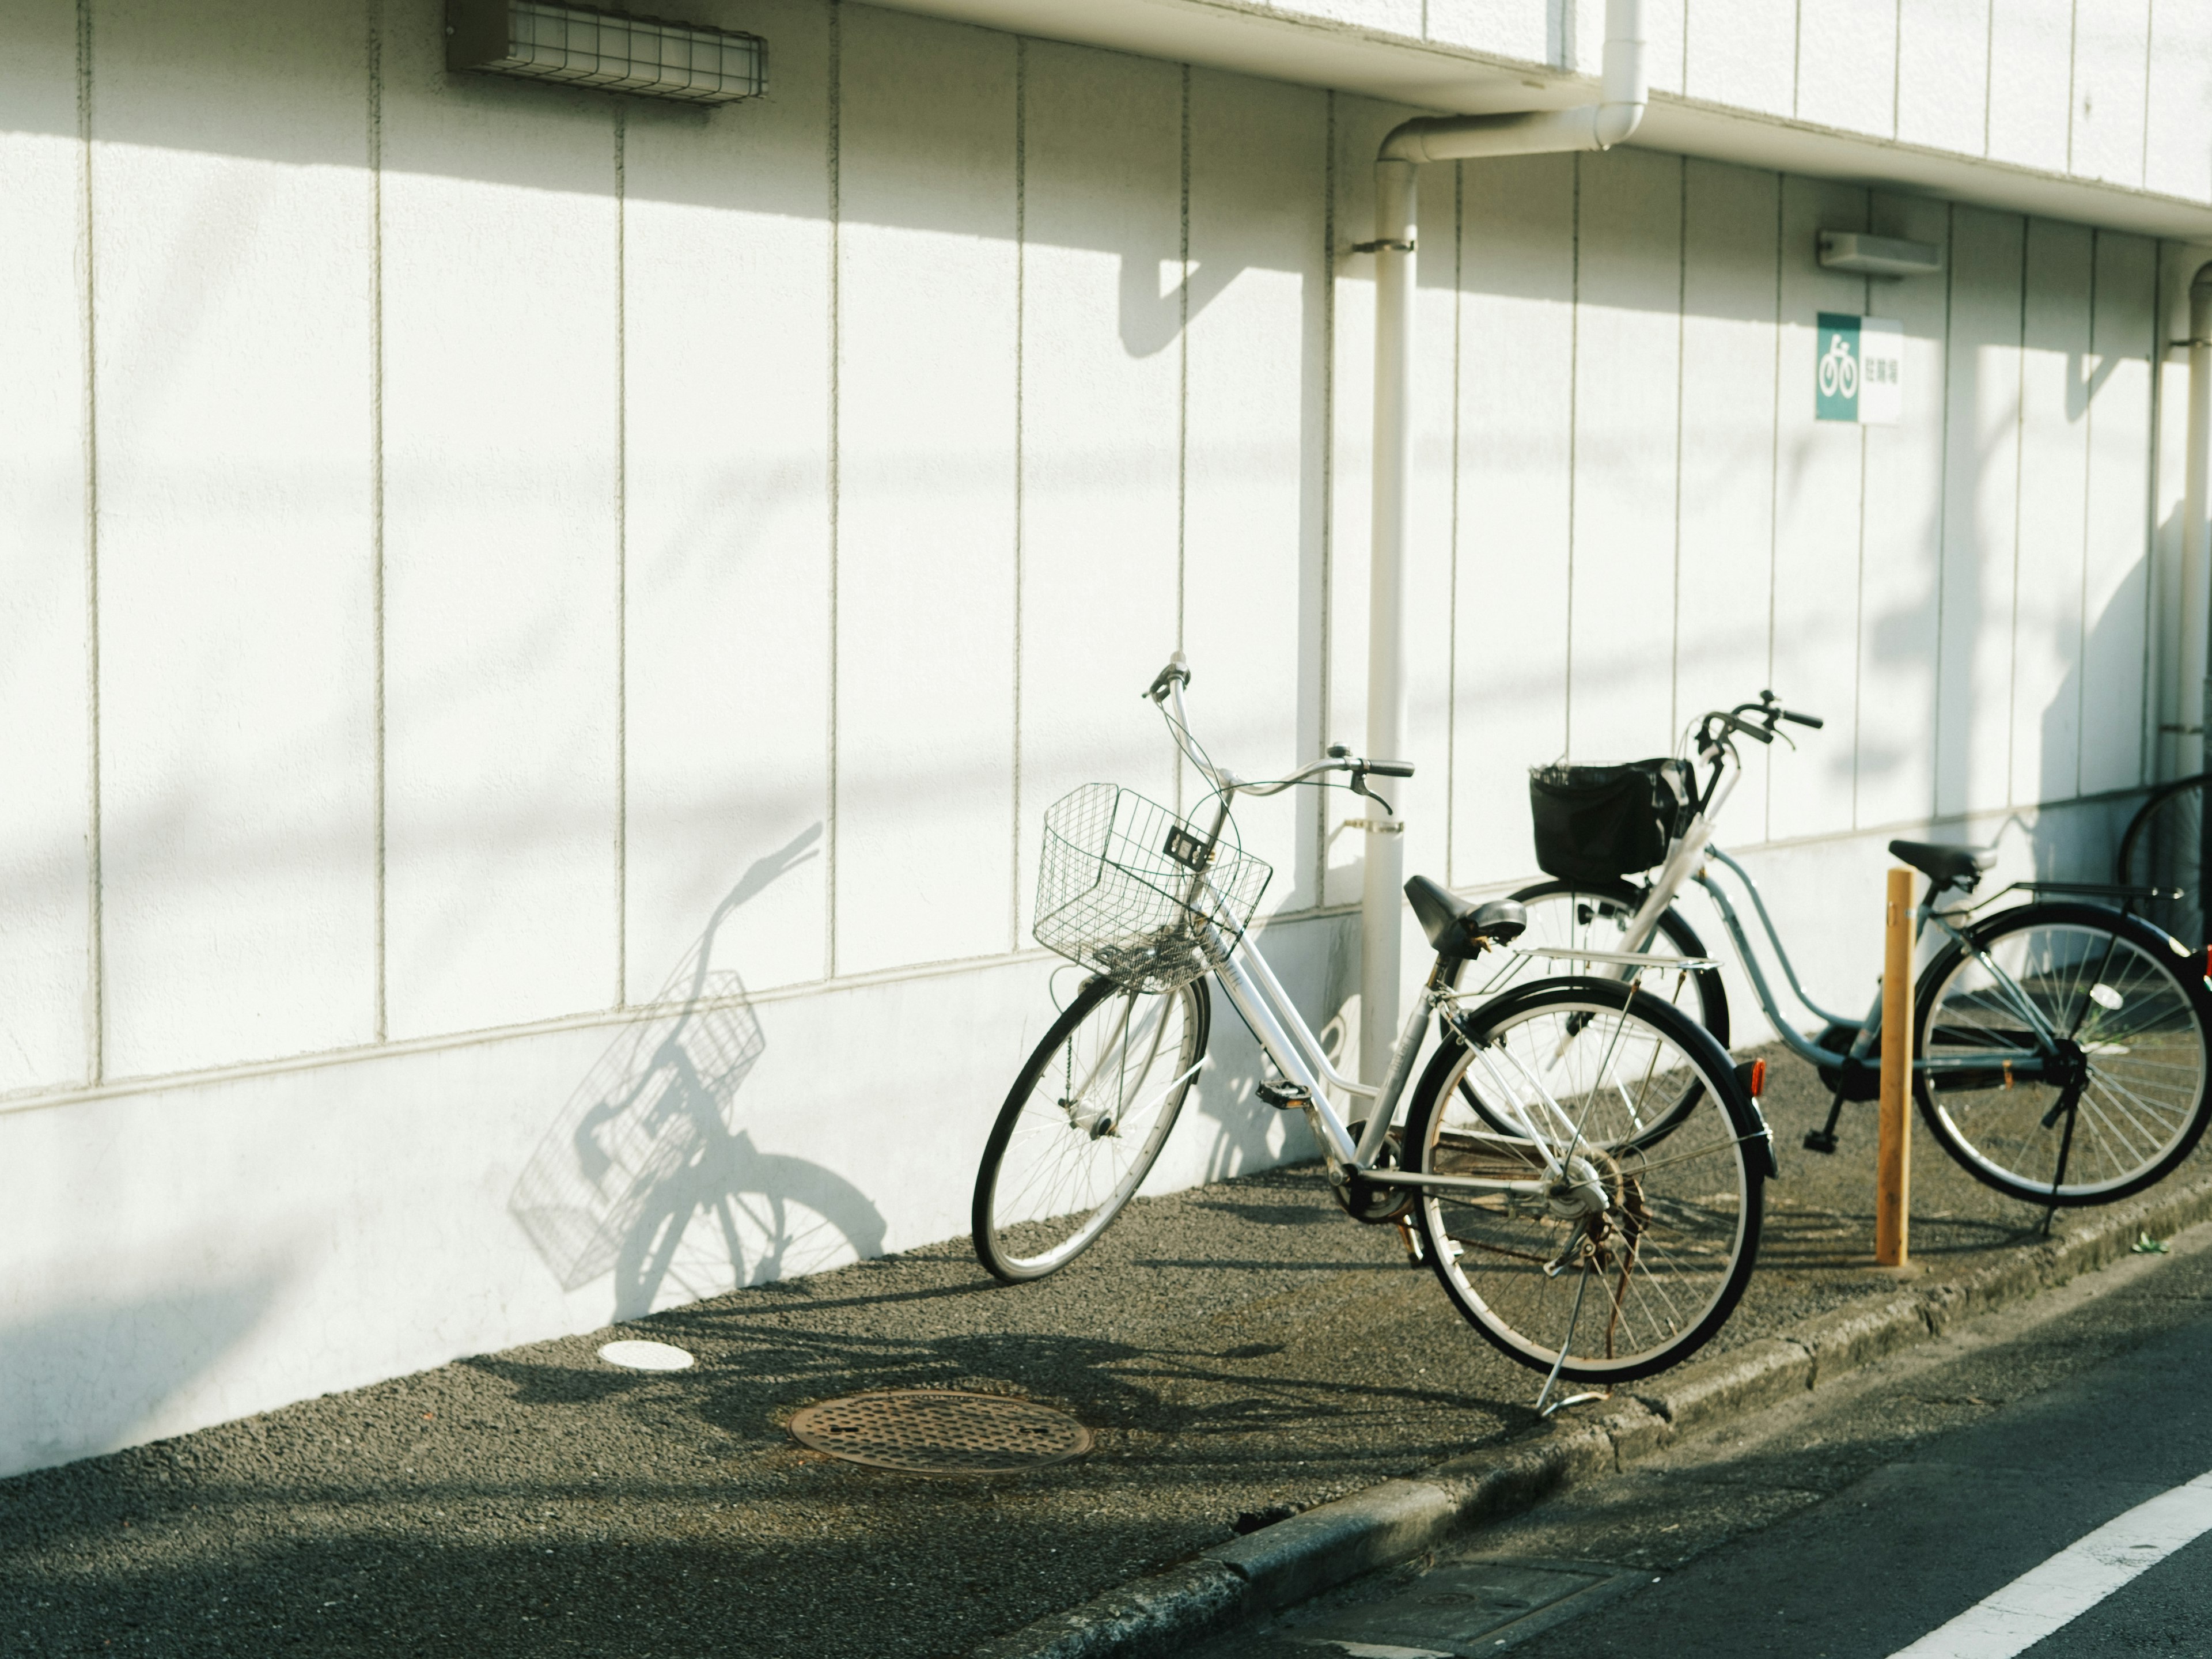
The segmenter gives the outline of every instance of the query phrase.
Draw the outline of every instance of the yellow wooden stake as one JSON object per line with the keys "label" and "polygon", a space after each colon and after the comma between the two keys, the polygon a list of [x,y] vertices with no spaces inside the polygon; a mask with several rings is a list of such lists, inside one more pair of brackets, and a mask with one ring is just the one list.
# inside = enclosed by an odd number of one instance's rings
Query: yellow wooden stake
{"label": "yellow wooden stake", "polygon": [[1888,872],[1881,1042],[1881,1080],[1875,1260],[1881,1267],[1904,1267],[1909,1260],[1910,1134],[1907,1111],[1911,1051],[1912,872],[1895,867]]}

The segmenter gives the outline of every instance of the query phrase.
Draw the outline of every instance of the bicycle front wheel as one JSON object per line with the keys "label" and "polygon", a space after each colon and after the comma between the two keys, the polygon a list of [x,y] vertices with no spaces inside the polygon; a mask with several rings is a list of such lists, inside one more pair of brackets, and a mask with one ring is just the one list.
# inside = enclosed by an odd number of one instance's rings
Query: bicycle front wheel
{"label": "bicycle front wheel", "polygon": [[[1914,1090],[1924,1121],[1948,1152],[1984,1184],[2029,1203],[2061,1207],[2117,1201],[2154,1184],[2185,1158],[2205,1131],[2208,1074],[2212,1074],[2212,1004],[2197,955],[2148,922],[2096,905],[2054,903],[2027,906],[1992,915],[1966,932],[1971,951],[1949,944],[1923,973],[1917,997],[1916,1058],[1949,1064],[1914,1068]],[[1961,1064],[1994,1049],[2039,1054],[2035,1066]]]}
{"label": "bicycle front wheel", "polygon": [[1020,1071],[987,1143],[972,1201],[973,1240],[980,1261],[994,1275],[1008,1284],[1036,1279],[1056,1271],[1091,1246],[1133,1198],[1165,1144],[1206,1050],[1211,1009],[1203,979],[1163,994],[1132,994],[1102,976],[1088,981]]}
{"label": "bicycle front wheel", "polygon": [[1464,1022],[1465,1042],[1445,1044],[1425,1073],[1406,1127],[1407,1168],[1495,1185],[1423,1190],[1414,1209],[1429,1259],[1455,1305],[1496,1347],[1525,1366],[1602,1385],[1647,1376],[1686,1358],[1721,1329],[1753,1272],[1771,1154],[1765,1127],[1723,1050],[1693,1019],[1668,1004],[1612,980],[1564,979],[1524,984],[1478,1009]]}

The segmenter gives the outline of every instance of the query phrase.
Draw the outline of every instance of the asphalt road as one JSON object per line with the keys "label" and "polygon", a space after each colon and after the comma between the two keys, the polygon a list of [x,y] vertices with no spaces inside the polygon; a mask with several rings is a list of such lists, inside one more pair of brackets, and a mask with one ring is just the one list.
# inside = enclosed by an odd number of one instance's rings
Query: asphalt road
{"label": "asphalt road", "polygon": [[[1310,1170],[1279,1171],[1138,1203],[1089,1255],[1045,1282],[1007,1290],[985,1277],[964,1240],[722,1297],[621,1328],[486,1355],[101,1458],[0,1481],[0,1654],[190,1656],[601,1655],[616,1659],[829,1653],[943,1659],[1225,1540],[1241,1514],[1305,1508],[1524,1428],[1540,1378],[1503,1358],[1455,1315],[1427,1270],[1410,1270],[1394,1230],[1348,1223]],[[1815,1159],[1795,1149],[1825,1104],[1806,1067],[1778,1064],[1769,1097],[1785,1173],[1771,1188],[1759,1271],[1715,1348],[1724,1349],[1895,1284],[1870,1272],[1873,1129],[1869,1109],[1846,1115],[1841,1153]],[[933,1480],[854,1466],[796,1446],[784,1425],[805,1402],[868,1389],[916,1387],[1003,1392],[1070,1410],[1097,1436],[1091,1455],[1018,1477]],[[1975,1186],[1922,1134],[1916,1154],[1914,1249],[1932,1275],[1976,1266],[2037,1237],[2042,1213]],[[665,1376],[615,1370],[594,1352],[613,1334],[681,1344],[698,1366]],[[1627,1544],[1605,1544],[1592,1559],[1634,1565]]]}
{"label": "asphalt road", "polygon": [[[1192,1659],[1311,1659],[1334,1651],[1374,1659],[1427,1659],[1510,1651],[1535,1659],[1635,1655],[1637,1659],[1881,1659],[1911,1647],[2116,1517],[2212,1469],[2212,1224],[2177,1239],[2170,1256],[2143,1255],[1674,1451],[1631,1474],[1582,1489],[1443,1553],[1346,1590],[1249,1636],[1213,1645]],[[2212,1531],[2205,1531],[2030,1647],[1973,1646],[1946,1638],[1921,1652],[1995,1659],[2016,1650],[2045,1659],[2212,1654]]]}

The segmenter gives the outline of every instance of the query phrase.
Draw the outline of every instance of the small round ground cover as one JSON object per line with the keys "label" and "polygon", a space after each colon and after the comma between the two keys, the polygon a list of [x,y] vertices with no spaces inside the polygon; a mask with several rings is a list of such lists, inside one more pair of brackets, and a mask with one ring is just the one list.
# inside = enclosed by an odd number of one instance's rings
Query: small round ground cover
{"label": "small round ground cover", "polygon": [[934,1474],[1016,1473],[1060,1462],[1089,1450],[1092,1436],[1078,1420],[1051,1408],[1005,1396],[933,1389],[876,1393],[833,1400],[803,1407],[791,1419],[789,1430],[802,1443],[846,1461],[892,1470]]}

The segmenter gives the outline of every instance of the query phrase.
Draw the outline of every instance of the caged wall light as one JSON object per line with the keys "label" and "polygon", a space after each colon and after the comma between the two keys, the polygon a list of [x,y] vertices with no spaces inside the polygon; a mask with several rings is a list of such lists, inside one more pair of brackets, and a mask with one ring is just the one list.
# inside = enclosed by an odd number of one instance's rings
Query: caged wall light
{"label": "caged wall light", "polygon": [[448,0],[447,24],[447,67],[453,70],[481,70],[708,105],[760,96],[766,89],[766,42],[750,33],[655,20],[547,0]]}

